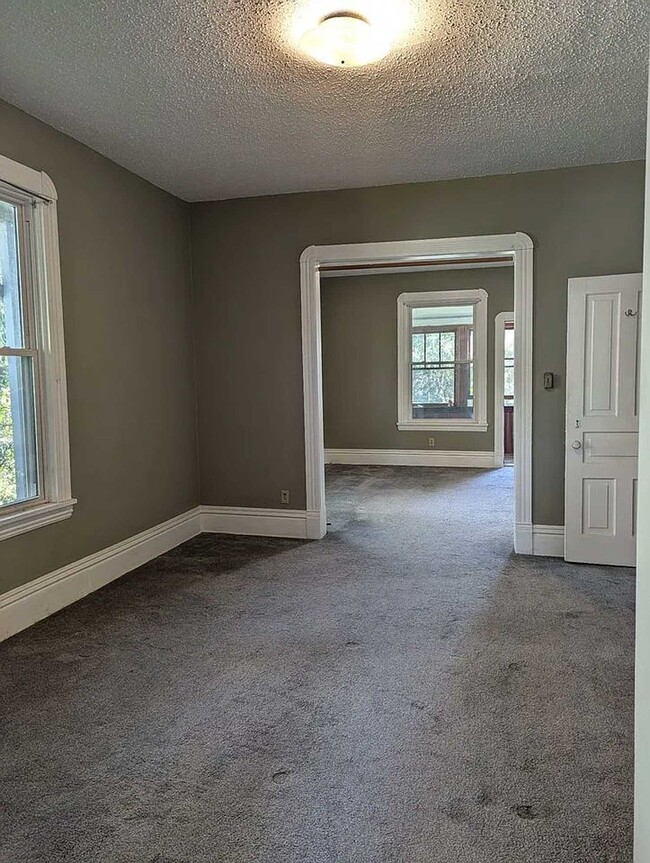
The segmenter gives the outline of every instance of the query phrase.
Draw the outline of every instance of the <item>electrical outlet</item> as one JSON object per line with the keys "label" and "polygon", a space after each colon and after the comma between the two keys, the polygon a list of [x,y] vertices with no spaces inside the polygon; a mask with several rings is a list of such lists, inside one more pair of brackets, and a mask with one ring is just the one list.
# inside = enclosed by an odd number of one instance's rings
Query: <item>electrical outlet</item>
{"label": "electrical outlet", "polygon": [[435,447],[435,439],[434,437],[430,437],[429,440],[429,447],[431,448]]}
{"label": "electrical outlet", "polygon": [[281,493],[281,503],[284,505],[288,505],[290,502],[290,494],[288,490],[282,490]]}

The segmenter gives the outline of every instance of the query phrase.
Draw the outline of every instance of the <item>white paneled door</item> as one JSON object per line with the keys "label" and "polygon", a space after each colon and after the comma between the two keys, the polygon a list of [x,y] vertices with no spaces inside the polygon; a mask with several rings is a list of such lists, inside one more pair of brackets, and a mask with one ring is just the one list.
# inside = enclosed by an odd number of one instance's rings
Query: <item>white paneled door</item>
{"label": "white paneled door", "polygon": [[568,293],[567,384],[565,556],[567,561],[629,566],[635,565],[638,444],[639,349],[642,281],[641,273],[598,277],[570,279]]}

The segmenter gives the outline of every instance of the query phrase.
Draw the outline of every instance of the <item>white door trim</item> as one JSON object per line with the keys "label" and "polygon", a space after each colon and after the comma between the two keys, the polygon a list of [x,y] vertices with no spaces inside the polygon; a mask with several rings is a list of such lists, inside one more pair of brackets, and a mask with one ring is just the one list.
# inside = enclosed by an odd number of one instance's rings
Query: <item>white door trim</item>
{"label": "white door trim", "polygon": [[[309,539],[321,539],[327,531],[325,496],[320,285],[320,268],[327,265],[388,264],[423,261],[479,258],[487,254],[512,262],[514,268],[515,328],[515,352],[518,359],[515,371],[515,401],[516,405],[514,434],[515,450],[515,550],[520,553],[532,553],[532,386],[533,304],[533,242],[527,234],[519,232],[512,234],[307,247],[300,258],[306,491],[306,509],[314,514],[310,527]],[[531,536],[530,542],[520,538]]]}
{"label": "white door trim", "polygon": [[494,462],[496,467],[504,467],[504,415],[503,409],[504,387],[504,352],[505,324],[514,320],[514,312],[501,312],[495,316],[495,373],[494,396]]}

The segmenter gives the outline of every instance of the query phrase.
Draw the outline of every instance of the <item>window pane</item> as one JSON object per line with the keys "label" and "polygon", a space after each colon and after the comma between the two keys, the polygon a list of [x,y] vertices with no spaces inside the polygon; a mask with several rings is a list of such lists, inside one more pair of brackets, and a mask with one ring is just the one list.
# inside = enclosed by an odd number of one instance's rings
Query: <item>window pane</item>
{"label": "window pane", "polygon": [[412,363],[420,363],[424,362],[424,334],[412,334]]}
{"label": "window pane", "polygon": [[38,497],[38,470],[36,452],[33,367],[32,357],[0,356],[0,506],[8,505]]}
{"label": "window pane", "polygon": [[455,359],[455,332],[444,332],[440,334],[441,348],[441,359],[444,361],[453,362]]}
{"label": "window pane", "polygon": [[474,304],[459,306],[425,306],[412,308],[412,326],[417,327],[435,327],[444,330],[450,329],[459,325],[472,325],[474,320]]}
{"label": "window pane", "polygon": [[0,347],[23,348],[19,259],[18,254],[18,233],[17,228],[18,208],[14,205],[0,199]]}
{"label": "window pane", "polygon": [[509,404],[514,397],[514,366],[511,365],[504,368],[504,396],[508,401]]}
{"label": "window pane", "polygon": [[440,334],[436,332],[432,333],[426,333],[426,362],[430,363],[434,362],[438,363],[440,358]]}
{"label": "window pane", "polygon": [[437,369],[413,369],[413,403],[421,405],[446,405],[453,404],[454,398],[454,368],[441,368]]}
{"label": "window pane", "polygon": [[504,355],[506,359],[514,359],[514,329],[506,329],[504,336]]}
{"label": "window pane", "polygon": [[413,368],[412,373],[412,418],[417,419],[436,418],[473,419],[473,364],[467,363],[440,364],[437,368]]}

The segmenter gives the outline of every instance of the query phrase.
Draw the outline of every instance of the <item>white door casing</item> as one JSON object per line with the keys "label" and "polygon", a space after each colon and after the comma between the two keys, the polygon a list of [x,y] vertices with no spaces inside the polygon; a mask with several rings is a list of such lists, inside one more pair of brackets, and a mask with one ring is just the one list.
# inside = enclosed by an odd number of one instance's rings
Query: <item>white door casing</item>
{"label": "white door casing", "polygon": [[568,291],[565,517],[565,557],[567,561],[634,566],[636,559],[636,499],[638,468],[638,381],[642,278],[641,273],[570,279]]}
{"label": "white door casing", "polygon": [[320,303],[321,269],[334,265],[340,270],[361,264],[379,264],[386,268],[406,262],[428,266],[433,260],[465,266],[480,265],[486,255],[512,263],[514,271],[515,320],[515,351],[518,361],[515,371],[515,402],[517,406],[514,419],[515,459],[515,507],[514,544],[516,553],[533,553],[532,496],[532,389],[533,329],[533,242],[526,233],[517,232],[511,234],[366,243],[326,246],[309,246],[300,258],[305,451],[306,503],[309,539],[321,539],[326,533],[321,336]]}

